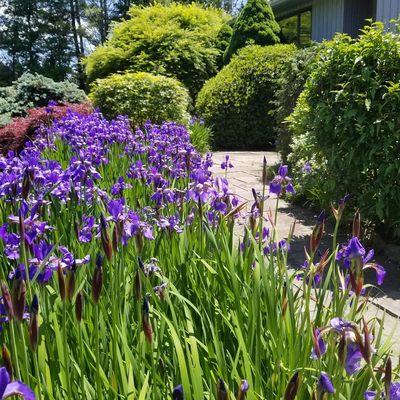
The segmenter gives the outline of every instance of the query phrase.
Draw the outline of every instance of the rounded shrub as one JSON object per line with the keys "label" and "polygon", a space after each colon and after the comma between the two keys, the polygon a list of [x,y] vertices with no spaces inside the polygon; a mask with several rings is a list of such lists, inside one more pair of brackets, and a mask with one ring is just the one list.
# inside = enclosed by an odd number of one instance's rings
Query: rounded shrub
{"label": "rounded shrub", "polygon": [[360,207],[362,214],[378,228],[382,229],[386,234],[400,238],[400,75],[400,36],[385,31],[382,24],[375,24],[365,28],[362,35],[356,41],[345,35],[337,35],[333,41],[325,44],[313,67],[313,71],[290,119],[294,137],[293,152],[290,158],[300,177],[304,162],[310,162],[313,172],[305,176],[299,191],[316,204],[328,206],[331,201],[349,193],[354,204]]}
{"label": "rounded shrub", "polygon": [[155,123],[160,123],[164,121],[188,122],[188,117],[189,95],[187,89],[175,79],[159,75],[155,75],[145,72],[129,73],[114,74],[106,78],[96,80],[92,86],[89,96],[95,107],[98,107],[106,117],[113,118],[119,115],[127,115],[134,125],[139,125],[149,120]]}
{"label": "rounded shrub", "polygon": [[273,108],[274,110],[274,94],[277,88],[277,79],[284,60],[295,51],[295,47],[291,45],[280,45],[262,47],[255,45],[246,47],[233,57],[231,62],[205,84],[198,96],[196,104],[197,111],[205,120],[207,125],[213,128],[213,142],[215,148],[224,149],[266,149],[275,142]]}
{"label": "rounded shrub", "polygon": [[268,0],[248,0],[247,2],[239,14],[233,26],[233,33],[228,47],[224,55],[224,59],[225,63],[228,63],[233,55],[241,48],[249,44],[266,45],[273,45],[279,43],[280,26],[276,21],[271,7]]}
{"label": "rounded shrub", "polygon": [[313,63],[321,46],[320,44],[315,44],[307,48],[300,49],[296,52],[284,62],[278,81],[278,89],[275,97],[276,111],[275,118],[276,146],[281,156],[283,162],[287,163],[288,156],[291,151],[292,135],[288,125],[287,119],[293,111],[296,105],[297,100],[304,88],[306,81],[310,74],[313,68]]}
{"label": "rounded shrub", "polygon": [[[206,8],[195,4],[186,5],[174,3],[170,5],[156,4],[148,7],[134,6],[129,11],[130,18],[114,25],[113,29],[108,40],[104,45],[99,47],[85,59],[86,72],[89,82],[101,77],[105,77],[109,74],[126,70],[133,72],[143,71],[175,77],[187,87],[192,95],[196,94],[206,80],[217,73],[219,61],[225,48],[221,49],[221,26],[230,19],[224,12],[210,7]],[[222,32],[222,39],[226,40],[226,33]]]}

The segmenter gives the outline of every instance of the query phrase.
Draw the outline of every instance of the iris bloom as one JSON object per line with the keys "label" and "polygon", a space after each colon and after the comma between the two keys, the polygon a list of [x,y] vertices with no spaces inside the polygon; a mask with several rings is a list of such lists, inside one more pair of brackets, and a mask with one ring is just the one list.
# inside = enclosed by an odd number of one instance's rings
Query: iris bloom
{"label": "iris bloom", "polygon": [[35,395],[33,391],[26,385],[19,381],[11,381],[10,376],[6,368],[2,367],[0,370],[0,398],[1,400],[9,398],[13,396],[19,396],[26,400],[35,400]]}
{"label": "iris bloom", "polygon": [[[389,400],[400,400],[400,382],[394,382],[390,384]],[[364,400],[375,400],[376,396],[376,391],[369,390],[365,392],[364,396]],[[381,397],[383,399],[385,398],[383,393],[382,392]]]}
{"label": "iris bloom", "polygon": [[318,390],[322,393],[328,393],[333,394],[335,391],[333,384],[331,381],[329,375],[324,372],[323,371],[320,375],[318,382]]}
{"label": "iris bloom", "polygon": [[279,197],[284,189],[287,193],[295,194],[295,190],[292,184],[292,179],[287,175],[288,173],[288,166],[286,165],[281,165],[279,168],[278,173],[275,177],[270,183],[269,188],[270,193],[276,194]]}

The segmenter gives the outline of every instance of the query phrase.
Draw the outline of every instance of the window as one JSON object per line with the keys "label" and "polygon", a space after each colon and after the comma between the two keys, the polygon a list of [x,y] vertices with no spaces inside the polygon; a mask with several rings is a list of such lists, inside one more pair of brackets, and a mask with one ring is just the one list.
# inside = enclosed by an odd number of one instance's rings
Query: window
{"label": "window", "polygon": [[282,42],[287,43],[295,43],[302,48],[311,44],[311,10],[307,10],[280,21],[279,22],[282,32]]}

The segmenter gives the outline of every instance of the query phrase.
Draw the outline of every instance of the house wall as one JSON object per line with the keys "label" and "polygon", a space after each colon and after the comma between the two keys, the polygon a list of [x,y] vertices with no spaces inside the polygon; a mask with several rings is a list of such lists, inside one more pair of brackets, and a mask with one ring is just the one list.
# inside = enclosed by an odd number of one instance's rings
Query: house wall
{"label": "house wall", "polygon": [[360,34],[360,30],[366,25],[366,20],[373,19],[376,17],[375,0],[345,0],[344,21],[343,32],[347,33],[354,37],[356,37]]}
{"label": "house wall", "polygon": [[382,21],[386,23],[389,23],[391,19],[397,19],[400,15],[400,0],[377,0],[376,9],[376,18],[378,21]]}
{"label": "house wall", "polygon": [[336,32],[342,32],[344,28],[343,24],[344,20],[344,0],[314,0],[312,8],[312,40],[320,42],[324,39],[331,39]]}

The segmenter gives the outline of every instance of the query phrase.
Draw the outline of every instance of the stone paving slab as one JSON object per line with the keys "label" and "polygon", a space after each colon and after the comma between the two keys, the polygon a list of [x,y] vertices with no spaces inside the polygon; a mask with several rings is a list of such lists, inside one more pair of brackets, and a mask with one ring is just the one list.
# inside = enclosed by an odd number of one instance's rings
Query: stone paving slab
{"label": "stone paving slab", "polygon": [[[226,176],[229,182],[230,189],[243,201],[248,201],[247,209],[250,209],[253,199],[252,191],[253,187],[257,192],[262,192],[262,183],[261,179],[263,159],[265,155],[269,167],[277,164],[281,161],[277,152],[256,152],[229,152],[230,160],[234,167],[227,172],[221,169],[220,165],[225,160],[226,152],[217,152],[213,154],[214,165],[212,169],[214,175]],[[384,338],[390,337],[394,343],[393,349],[396,354],[400,354],[400,311],[400,270],[399,265],[393,265],[387,260],[377,260],[387,268],[387,274],[384,285],[377,291],[367,314],[368,318],[376,317],[381,318],[385,316]],[[289,203],[279,199],[277,231],[280,238],[286,238],[291,225],[296,221],[295,231],[292,239],[290,256],[288,262],[292,268],[296,268],[304,262],[304,248],[308,243],[317,215],[312,211]],[[266,209],[274,213],[276,208],[276,198],[267,198],[266,203]],[[235,230],[240,237],[243,233],[243,228],[239,226]],[[328,247],[331,239],[328,235],[323,244]]]}

